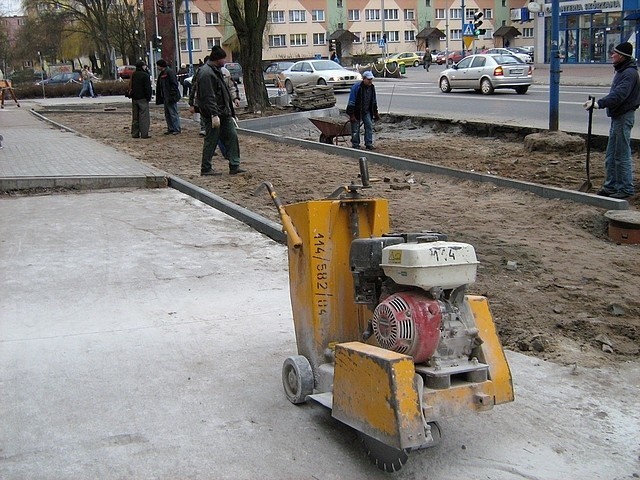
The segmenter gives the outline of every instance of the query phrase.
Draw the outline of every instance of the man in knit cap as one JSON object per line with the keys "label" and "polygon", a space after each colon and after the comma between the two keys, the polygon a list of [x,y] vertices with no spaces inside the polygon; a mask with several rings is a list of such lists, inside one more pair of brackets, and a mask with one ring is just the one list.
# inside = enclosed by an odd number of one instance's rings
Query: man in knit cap
{"label": "man in knit cap", "polygon": [[199,71],[197,83],[198,106],[205,123],[205,135],[203,147],[201,166],[201,175],[216,175],[220,173],[213,170],[211,162],[219,139],[224,146],[224,153],[229,163],[229,174],[234,175],[246,172],[240,166],[239,144],[235,124],[235,111],[234,98],[225,81],[221,68],[225,65],[226,53],[220,46],[213,46],[208,62]]}
{"label": "man in knit cap", "polygon": [[633,46],[628,42],[623,42],[615,47],[611,53],[615,73],[609,93],[599,100],[589,99],[584,104],[585,110],[606,108],[606,115],[611,118],[611,123],[608,142],[605,157],[605,180],[603,186],[596,194],[617,199],[625,199],[634,195],[633,172],[633,164],[631,154],[631,131],[634,125],[635,112],[640,104],[640,81],[637,67],[633,54]]}

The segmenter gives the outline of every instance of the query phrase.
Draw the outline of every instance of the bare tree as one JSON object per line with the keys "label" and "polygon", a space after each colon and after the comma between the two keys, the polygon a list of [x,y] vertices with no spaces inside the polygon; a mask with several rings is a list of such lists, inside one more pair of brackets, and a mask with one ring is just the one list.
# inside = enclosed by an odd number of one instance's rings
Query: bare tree
{"label": "bare tree", "polygon": [[71,20],[68,28],[82,31],[92,40],[101,60],[103,78],[114,78],[113,52],[115,51],[112,38],[116,31],[112,31],[113,25],[111,19],[117,4],[126,2],[126,0],[76,0],[72,1],[50,0],[23,0],[27,10],[42,12],[48,12],[52,15],[63,14]]}
{"label": "bare tree", "polygon": [[270,107],[267,91],[263,81],[262,62],[263,35],[267,21],[269,0],[227,0],[229,11],[238,39],[243,69],[243,78],[245,85],[245,92],[249,109],[254,112],[260,112]]}

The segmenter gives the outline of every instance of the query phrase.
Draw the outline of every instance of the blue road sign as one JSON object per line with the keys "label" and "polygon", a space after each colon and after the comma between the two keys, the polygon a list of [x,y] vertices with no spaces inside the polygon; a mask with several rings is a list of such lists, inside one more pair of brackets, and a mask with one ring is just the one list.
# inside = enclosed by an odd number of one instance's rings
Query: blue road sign
{"label": "blue road sign", "polygon": [[384,39],[380,38],[382,39],[379,39],[378,44],[380,48],[384,48],[385,47],[385,43]]}
{"label": "blue road sign", "polygon": [[474,28],[473,24],[469,23],[470,24],[465,24],[464,27],[463,36],[474,36]]}

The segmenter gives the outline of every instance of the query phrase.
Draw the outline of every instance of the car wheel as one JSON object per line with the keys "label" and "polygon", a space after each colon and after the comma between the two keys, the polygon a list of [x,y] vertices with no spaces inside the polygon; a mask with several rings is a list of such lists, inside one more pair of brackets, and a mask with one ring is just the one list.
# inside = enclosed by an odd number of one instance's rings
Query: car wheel
{"label": "car wheel", "polygon": [[444,93],[448,93],[452,91],[451,86],[449,81],[448,78],[443,76],[441,78],[439,83],[441,91]]}
{"label": "car wheel", "polygon": [[521,86],[515,88],[516,93],[522,95],[527,93],[529,86]]}
{"label": "car wheel", "polygon": [[417,60],[415,61],[414,61],[413,65],[414,67],[418,67],[419,65],[419,61]]}
{"label": "car wheel", "polygon": [[491,82],[488,78],[483,78],[480,85],[482,94],[488,95],[493,93],[494,92],[494,88]]}
{"label": "car wheel", "polygon": [[325,79],[321,78],[319,78],[317,82],[317,85],[323,86],[327,86],[325,85],[327,84]]}
{"label": "car wheel", "polygon": [[292,94],[294,90],[293,86],[290,80],[286,80],[285,83],[285,87],[288,94]]}

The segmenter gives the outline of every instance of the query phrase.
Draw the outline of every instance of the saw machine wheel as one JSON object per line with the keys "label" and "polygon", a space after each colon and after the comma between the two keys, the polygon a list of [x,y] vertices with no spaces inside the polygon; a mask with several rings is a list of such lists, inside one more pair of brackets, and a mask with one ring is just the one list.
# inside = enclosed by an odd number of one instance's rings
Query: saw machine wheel
{"label": "saw machine wheel", "polygon": [[306,396],[313,394],[314,380],[313,372],[310,363],[307,358],[301,355],[295,355],[287,358],[284,362],[282,372],[282,378],[285,395],[290,402],[294,404],[306,403]]}
{"label": "saw machine wheel", "polygon": [[400,450],[385,444],[361,432],[358,432],[360,438],[368,457],[379,469],[390,473],[399,471],[409,458],[406,450]]}

